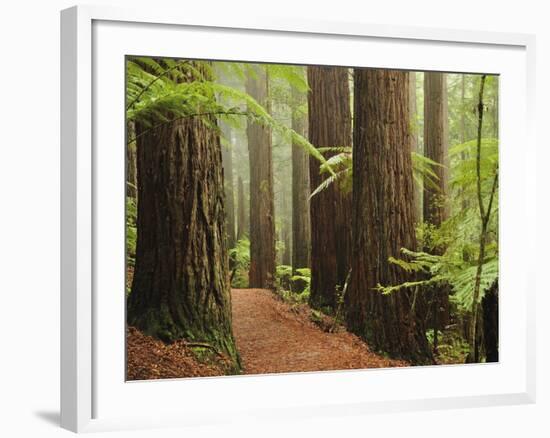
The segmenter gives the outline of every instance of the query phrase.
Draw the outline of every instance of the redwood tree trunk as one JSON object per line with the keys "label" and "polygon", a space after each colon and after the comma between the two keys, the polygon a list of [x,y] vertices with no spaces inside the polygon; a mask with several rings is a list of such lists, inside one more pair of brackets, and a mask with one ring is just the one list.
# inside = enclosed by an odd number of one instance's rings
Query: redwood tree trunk
{"label": "redwood tree trunk", "polygon": [[237,208],[237,240],[241,239],[248,234],[248,230],[246,228],[245,204],[244,187],[243,180],[239,175],[238,180],[238,194],[237,199],[238,203]]}
{"label": "redwood tree trunk", "polygon": [[226,221],[226,233],[228,241],[228,248],[235,248],[236,238],[235,230],[236,226],[235,221],[235,208],[233,182],[233,156],[232,145],[230,141],[231,137],[231,133],[230,129],[223,121],[220,126],[225,137],[230,144],[227,146],[222,146],[222,160],[224,172],[225,201]]}
{"label": "redwood tree trunk", "polygon": [[221,148],[218,135],[199,118],[186,118],[146,132],[147,128],[135,127],[140,135],[138,149],[138,187],[137,244],[135,269],[131,294],[128,299],[127,324],[137,327],[146,334],[168,341],[184,338],[190,340],[206,342],[233,359],[236,369],[239,363],[231,326],[231,302],[225,230],[224,197]]}
{"label": "redwood tree trunk", "polygon": [[[309,155],[300,145],[292,144],[292,230],[292,265],[295,273],[297,269],[310,267],[310,241],[311,237],[310,228],[310,221],[309,198],[310,192]],[[294,107],[292,113],[292,129],[305,137],[307,129],[305,116],[296,112],[296,107],[306,102],[305,95],[294,92],[293,97]]]}
{"label": "redwood tree trunk", "polygon": [[346,297],[346,317],[348,328],[368,342],[369,346],[375,350],[387,352],[394,357],[407,359],[415,363],[432,363],[431,353],[422,324],[416,317],[413,304],[414,294],[406,289],[384,296],[376,289],[377,285],[394,285],[412,279],[403,269],[388,262],[389,257],[401,257],[400,248],[415,248],[414,213],[414,193],[410,141],[409,92],[408,73],[401,71],[366,69],[356,69],[354,79],[353,201],[353,255],[351,259],[352,271]]}
{"label": "redwood tree trunk", "polygon": [[290,214],[285,187],[281,187],[281,206],[282,214],[281,235],[281,239],[284,244],[284,250],[281,257],[281,265],[291,266],[291,225],[289,220]]}
{"label": "redwood tree trunk", "polygon": [[[272,146],[271,129],[248,120],[247,129],[250,166],[250,254],[249,287],[254,288],[273,288],[275,277],[275,261],[276,253],[275,244],[274,199],[272,157]],[[248,76],[246,82],[246,91],[262,105],[269,107],[268,96],[268,77],[263,67],[256,67],[256,77]]]}
{"label": "redwood tree trunk", "polygon": [[[137,150],[136,141],[128,142],[126,149],[126,179],[127,183],[126,188],[126,196],[137,199]],[[127,125],[127,140],[131,140],[136,137],[135,128],[135,124],[133,121],[129,121]]]}
{"label": "redwood tree trunk", "polygon": [[[416,80],[416,72],[409,72],[409,92],[410,96],[409,100],[410,116],[412,129],[411,134],[411,150],[419,154],[422,154],[422,149],[418,134],[417,111]],[[415,188],[414,192],[415,200],[415,221],[421,221],[423,216],[423,185],[415,182]]]}
{"label": "redwood tree trunk", "polygon": [[[449,160],[448,155],[448,119],[446,74],[437,72],[424,72],[424,155],[442,166],[436,166],[432,169],[437,176],[436,188],[424,182],[423,218],[425,222],[437,228],[448,218],[449,214],[448,204],[446,200],[447,193]],[[450,286],[444,285],[430,288],[431,302],[429,315],[432,322],[431,326],[434,330],[434,352],[437,352],[437,331],[442,329],[449,323],[449,298]],[[425,249],[441,256],[446,249],[442,247]]]}
{"label": "redwood tree trunk", "polygon": [[[338,188],[336,184],[332,184],[325,190],[313,197],[310,202],[311,224],[311,267],[312,275],[311,282],[310,305],[316,308],[330,307],[334,309],[337,303],[336,296],[337,288],[343,288],[350,266],[351,230],[351,195],[345,195]],[[308,81],[310,89],[308,96],[308,130],[310,142],[316,147],[339,147],[351,145],[351,119],[348,68],[314,66],[308,68]],[[312,191],[327,177],[319,172],[319,161],[310,157],[310,182]]]}
{"label": "redwood tree trunk", "polygon": [[432,169],[438,178],[436,188],[424,183],[424,204],[423,213],[425,221],[437,227],[448,218],[448,205],[445,199],[447,192],[448,170],[448,118],[446,76],[444,73],[426,72],[424,78],[424,156],[443,166],[436,166]]}

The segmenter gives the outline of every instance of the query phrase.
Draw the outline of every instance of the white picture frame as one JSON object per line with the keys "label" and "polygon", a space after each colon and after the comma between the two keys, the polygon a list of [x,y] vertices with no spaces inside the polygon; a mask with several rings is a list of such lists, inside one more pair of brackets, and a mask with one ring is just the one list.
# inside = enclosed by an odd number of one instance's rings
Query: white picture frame
{"label": "white picture frame", "polygon": [[[377,25],[243,16],[238,22],[213,15],[192,17],[183,10],[135,10],[106,7],[78,6],[61,12],[61,427],[77,432],[213,423],[252,417],[335,415],[528,403],[535,401],[535,348],[534,269],[527,260],[517,260],[535,245],[535,218],[525,207],[535,208],[534,83],[534,35]],[[123,147],[107,149],[98,146],[119,139],[123,129],[124,105],[118,105],[123,77],[123,53],[272,62],[313,63],[494,73],[503,75],[502,91],[501,208],[501,267],[503,296],[501,314],[502,358],[499,364],[296,374],[265,376],[248,376],[127,383],[120,379],[124,362],[122,296],[116,299],[104,293],[111,284],[118,284],[123,251],[124,222],[116,220],[123,211],[123,203],[117,203],[125,182],[120,177]],[[177,36],[180,31],[200,41],[218,41],[217,45],[205,42],[192,53],[168,44],[158,46],[158,35]],[[351,49],[371,48],[374,65],[360,59],[350,65]],[[250,50],[228,48],[230,41],[252,41]],[[524,224],[521,237],[514,237],[511,231],[520,220]],[[174,398],[184,388],[193,404]],[[434,387],[423,393],[417,388],[431,379]],[[382,52],[394,50],[404,56],[392,60]],[[229,410],[222,409],[230,394],[237,394]],[[514,187],[506,167],[515,162]],[[209,403],[208,395],[215,393],[220,403]],[[258,50],[259,43],[271,45],[273,50]],[[107,258],[106,248],[121,260]],[[479,382],[476,392],[466,382]],[[138,401],[144,401],[144,410],[140,415]],[[310,59],[303,62],[305,48]],[[507,128],[512,117],[518,122]],[[277,51],[277,40],[285,49]]]}

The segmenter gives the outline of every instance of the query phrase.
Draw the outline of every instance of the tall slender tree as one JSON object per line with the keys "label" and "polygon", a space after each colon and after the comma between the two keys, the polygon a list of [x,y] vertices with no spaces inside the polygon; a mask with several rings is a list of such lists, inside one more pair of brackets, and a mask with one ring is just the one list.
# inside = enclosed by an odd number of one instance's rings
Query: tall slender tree
{"label": "tall slender tree", "polygon": [[[292,143],[292,265],[294,270],[302,268],[306,268],[310,266],[310,240],[311,242],[309,199],[310,192],[309,156],[302,146]],[[305,115],[300,110],[307,105],[306,95],[293,89],[292,98],[292,111],[291,126],[294,131],[307,138],[307,120]]]}
{"label": "tall slender tree", "polygon": [[[247,121],[247,132],[250,166],[250,255],[249,286],[255,288],[273,288],[275,277],[275,259],[276,255],[275,242],[274,201],[271,129],[251,121]],[[247,75],[246,90],[258,103],[269,109],[268,78],[265,68],[261,66],[253,66],[254,74]]]}
{"label": "tall slender tree", "polygon": [[448,158],[448,119],[446,74],[437,72],[424,72],[424,155],[439,165],[432,168],[437,177],[437,188],[429,184],[424,184],[424,206],[423,211],[424,221],[437,227],[449,217],[448,204],[445,199],[447,192],[449,159]]}
{"label": "tall slender tree", "polygon": [[[311,226],[311,267],[312,275],[311,282],[310,305],[317,308],[335,308],[337,301],[337,290],[343,288],[350,266],[351,230],[351,195],[342,193],[336,184],[331,184],[328,188],[315,195],[310,202]],[[310,90],[308,97],[308,131],[310,142],[317,147],[339,147],[351,145],[351,119],[348,68],[339,67],[309,66],[307,73]],[[318,187],[327,176],[320,174],[318,159],[310,158],[310,181],[312,190]],[[326,156],[331,156],[335,152],[329,152]]]}
{"label": "tall slender tree", "polygon": [[[136,200],[137,198],[137,156],[136,141],[130,141],[127,146],[126,151],[126,195]],[[136,135],[135,130],[135,124],[132,120],[127,123],[127,134],[128,140],[135,139]]]}
{"label": "tall slender tree", "polygon": [[287,196],[286,191],[283,186],[281,189],[281,221],[282,219],[281,228],[281,240],[284,245],[284,250],[281,256],[281,263],[284,265],[291,266],[291,226],[289,218],[290,218],[291,214],[290,212],[291,208],[290,204],[287,199],[288,195]]}
{"label": "tall slender tree", "polygon": [[225,200],[226,222],[226,233],[228,241],[228,248],[234,248],[236,241],[236,226],[234,192],[233,173],[233,147],[231,139],[231,129],[227,124],[222,121],[220,124],[221,126],[221,130],[228,144],[222,147],[222,160],[224,175]]}
{"label": "tall slender tree", "polygon": [[393,356],[407,359],[417,363],[428,363],[432,361],[431,353],[422,323],[415,313],[414,294],[409,291],[399,291],[385,296],[377,289],[378,285],[399,284],[411,278],[404,270],[388,261],[389,257],[400,257],[401,248],[415,248],[413,179],[411,153],[411,139],[409,109],[409,73],[401,71],[370,69],[355,69],[354,76],[353,200],[353,254],[351,260],[351,277],[345,298],[347,327],[366,340],[372,348],[386,352]]}
{"label": "tall slender tree", "polygon": [[[138,189],[137,239],[136,262],[131,293],[128,299],[128,323],[148,334],[167,341],[184,338],[208,343],[233,359],[238,368],[238,357],[231,328],[231,302],[225,228],[224,198],[221,148],[218,134],[199,117],[178,118],[170,123],[163,123],[172,116],[167,112],[153,130],[136,124],[139,145],[137,151]],[[207,74],[201,63],[197,63],[196,68]]]}
{"label": "tall slender tree", "polygon": [[237,213],[237,240],[242,239],[248,232],[246,228],[245,207],[244,184],[241,176],[239,176],[238,179]]}
{"label": "tall slender tree", "polygon": [[[411,134],[411,150],[420,154],[422,153],[422,145],[419,139],[418,131],[417,114],[418,114],[417,107],[416,84],[417,79],[415,70],[414,71],[409,72],[409,90],[410,96],[409,100],[411,127],[412,125]],[[421,221],[423,216],[423,183],[419,183],[415,185],[414,197],[415,195],[415,221]]]}
{"label": "tall slender tree", "polygon": [[[448,114],[447,87],[446,74],[437,72],[424,72],[424,155],[439,165],[433,167],[433,171],[437,176],[436,185],[424,182],[423,215],[424,222],[436,228],[440,227],[449,216],[449,211],[447,199],[448,171],[449,162],[448,153]],[[446,286],[431,287],[431,309],[430,313],[434,332],[434,352],[437,352],[438,344],[438,332],[448,323],[449,315],[449,296],[450,288]],[[441,255],[446,249],[440,246],[427,248],[431,253]]]}

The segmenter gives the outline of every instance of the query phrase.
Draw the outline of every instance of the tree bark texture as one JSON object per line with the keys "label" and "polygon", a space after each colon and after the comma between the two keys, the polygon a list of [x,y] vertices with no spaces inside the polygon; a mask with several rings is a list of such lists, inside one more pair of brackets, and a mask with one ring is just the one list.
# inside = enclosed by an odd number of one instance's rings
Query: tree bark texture
{"label": "tree bark texture", "polygon": [[414,211],[414,192],[411,155],[409,104],[409,80],[407,72],[375,69],[356,69],[354,79],[353,206],[352,210],[353,228],[353,248],[351,278],[345,298],[347,324],[349,329],[367,341],[372,349],[389,353],[393,357],[406,359],[416,363],[432,363],[432,358],[422,322],[416,316],[414,305],[414,294],[407,289],[384,295],[376,289],[378,285],[396,285],[412,279],[403,269],[388,262],[389,257],[401,257],[401,248],[415,248]]}
{"label": "tree bark texture", "polygon": [[[273,288],[275,279],[275,261],[276,257],[275,236],[274,194],[271,129],[260,125],[252,121],[248,121],[247,127],[250,167],[250,255],[249,288]],[[246,91],[259,103],[269,109],[268,78],[265,70],[261,67],[256,67],[256,77],[249,75],[246,81]]]}
{"label": "tree bark texture", "polygon": [[[309,155],[300,145],[294,144],[292,146],[292,265],[295,273],[297,269],[310,267],[310,242],[311,238],[310,225],[310,215],[309,198],[310,192]],[[296,112],[295,108],[305,103],[306,99],[305,95],[295,92],[293,92],[293,100],[295,107],[292,113],[291,125],[293,130],[302,136],[307,137],[307,123],[306,116]]]}
{"label": "tree bark texture", "polygon": [[[310,199],[311,231],[311,282],[310,305],[316,308],[328,307],[334,309],[337,304],[337,289],[342,289],[350,267],[351,235],[351,195],[342,193],[335,183]],[[310,142],[316,147],[339,147],[351,145],[351,119],[348,69],[341,67],[310,66],[307,70],[308,81],[310,89],[308,96],[308,130]],[[312,191],[319,186],[327,176],[319,172],[320,163],[316,158],[310,158],[310,183]],[[327,153],[327,158],[335,153]]]}
{"label": "tree bark texture", "polygon": [[[422,149],[418,134],[417,111],[416,80],[416,72],[413,71],[409,73],[409,91],[410,95],[409,99],[410,115],[411,124],[412,128],[411,133],[411,150],[422,155]],[[417,222],[422,220],[423,214],[423,184],[414,182],[415,188],[414,192],[415,200],[415,221]]]}
{"label": "tree bark texture", "polygon": [[208,343],[231,358],[238,369],[239,361],[231,328],[231,302],[225,229],[224,196],[221,145],[218,135],[199,118],[185,118],[149,131],[136,125],[138,133],[145,132],[138,140],[138,187],[137,244],[135,269],[131,294],[128,299],[128,324],[136,327],[145,333],[167,341],[184,339]]}

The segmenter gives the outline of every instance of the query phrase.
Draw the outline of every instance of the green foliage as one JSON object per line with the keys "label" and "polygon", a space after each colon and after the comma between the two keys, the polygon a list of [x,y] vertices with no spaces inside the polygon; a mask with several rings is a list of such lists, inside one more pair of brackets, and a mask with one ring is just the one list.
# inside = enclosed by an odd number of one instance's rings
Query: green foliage
{"label": "green foliage", "polygon": [[[339,190],[346,194],[350,193],[352,189],[353,179],[353,171],[352,148],[348,146],[339,146],[337,147],[330,147],[318,148],[318,151],[322,153],[330,152],[335,153],[320,165],[320,173],[323,174],[330,171],[330,175],[311,193],[310,198],[325,190],[332,185],[336,183]],[[443,166],[424,156],[416,152],[412,152],[413,176],[414,180],[419,184],[427,183],[430,188],[438,189],[438,176],[434,171],[434,167]]]}
{"label": "green foliage", "polygon": [[[421,280],[406,282],[397,285],[383,286],[378,284],[378,290],[384,294],[390,294],[403,289],[409,289],[439,284],[443,285],[450,284],[453,291],[451,298],[462,311],[470,311],[472,304],[476,272],[477,268],[476,259],[465,261],[462,255],[451,248],[441,256],[422,252],[418,252],[402,249],[403,254],[411,258],[407,260],[401,259],[389,258],[390,263],[397,265],[408,272],[414,272],[428,274],[427,276],[419,276]],[[482,272],[480,294],[478,302],[482,300],[484,293],[498,278],[498,259],[495,253],[485,259]]]}
{"label": "green foliage", "polygon": [[[430,345],[433,346],[434,343],[435,331],[434,329],[430,329],[426,331],[426,337]],[[437,332],[439,340],[440,339],[443,337],[443,332],[442,332],[438,330]]]}
{"label": "green foliage", "polygon": [[[438,331],[438,336],[439,342],[437,360],[438,364],[451,364],[464,363],[469,351],[468,343],[464,338],[459,325],[456,324],[444,331]],[[434,330],[427,330],[426,334],[429,342],[433,347],[434,334]]]}
{"label": "green foliage", "polygon": [[[477,198],[477,179],[475,163],[476,159],[476,141],[470,141],[454,146],[450,151],[452,172],[450,180],[452,215],[438,228],[422,223],[417,230],[418,245],[427,251],[413,251],[409,249],[402,249],[403,258],[390,258],[389,261],[408,272],[420,273],[419,280],[407,282],[397,285],[379,285],[378,290],[387,295],[405,288],[418,288],[435,284],[450,284],[453,292],[451,298],[461,311],[469,311],[472,307],[479,249],[479,241],[481,222]],[[488,239],[482,269],[479,302],[483,299],[484,293],[498,278],[498,196],[498,189],[494,198],[489,225]],[[498,140],[485,137],[482,141],[482,154],[480,163],[482,195],[484,205],[488,205],[498,165]],[[445,248],[443,255],[435,255],[437,248]]]}
{"label": "green foliage", "polygon": [[295,275],[293,275],[291,279],[293,283],[297,283],[297,284],[301,283],[305,286],[301,292],[302,294],[306,294],[309,296],[310,292],[311,278],[311,269],[307,268],[298,268]]}
{"label": "green foliage", "polygon": [[276,268],[276,288],[284,290],[290,290],[290,284],[292,276],[292,267],[287,265],[278,265]]}
{"label": "green foliage", "polygon": [[434,170],[437,167],[444,167],[444,166],[428,158],[423,155],[413,151],[412,153],[413,173],[413,177],[415,181],[419,186],[426,185],[431,189],[439,190],[438,177]]}
{"label": "green foliage", "polygon": [[[451,145],[460,144],[472,139],[476,138],[478,93],[479,93],[481,75],[459,74],[447,74],[447,78],[449,122],[449,137]],[[483,137],[498,137],[498,76],[488,75],[486,78],[484,95],[485,113],[483,131]]]}
{"label": "green foliage", "polygon": [[292,276],[292,267],[283,265],[280,265],[277,269],[278,276],[280,275],[286,277],[288,274],[288,287],[278,287],[277,291],[283,300],[293,305],[307,304],[310,296],[311,270],[308,268],[304,268],[296,269],[296,274]]}
{"label": "green foliage", "polygon": [[309,87],[305,75],[305,69],[301,66],[281,64],[265,64],[264,66],[270,79],[279,80],[289,85],[293,89],[301,93],[305,93],[309,91]]}
{"label": "green foliage", "polygon": [[[459,202],[468,201],[477,198],[476,150],[477,146],[476,140],[472,140],[465,143],[456,145],[450,148],[450,157],[453,170],[450,181],[451,189]],[[480,162],[481,179],[482,187],[482,194],[485,205],[487,205],[496,172],[498,168],[498,140],[493,138],[482,138],[481,143],[481,148],[482,154]],[[473,202],[473,207],[477,208],[476,202]],[[496,203],[493,207],[498,208]]]}
{"label": "green foliage", "polygon": [[277,290],[277,294],[280,296],[283,301],[292,305],[297,306],[307,304],[309,299],[309,293],[304,292],[300,293],[296,293],[288,290],[280,289],[282,290]]}
{"label": "green foliage", "polygon": [[[212,128],[217,129],[216,118],[230,121],[236,117],[245,117],[260,125],[269,127],[289,141],[302,147],[312,156],[324,164],[326,160],[308,140],[290,128],[275,120],[266,109],[247,93],[232,87],[218,83],[210,79],[213,75],[209,64],[205,62],[163,59],[158,61],[150,58],[129,58],[127,62],[127,103],[126,115],[127,121],[137,121],[146,128],[145,132],[182,118],[197,117]],[[269,66],[279,75],[297,83],[298,74],[292,75],[292,69],[284,66]],[[250,64],[246,64],[249,73],[253,71]],[[329,173],[333,173],[332,169],[328,168]],[[129,139],[130,143],[135,139]]]}
{"label": "green foliage", "polygon": [[231,286],[235,288],[248,288],[248,276],[250,265],[250,242],[247,236],[238,240],[235,248],[230,249],[229,254],[231,269]]}

